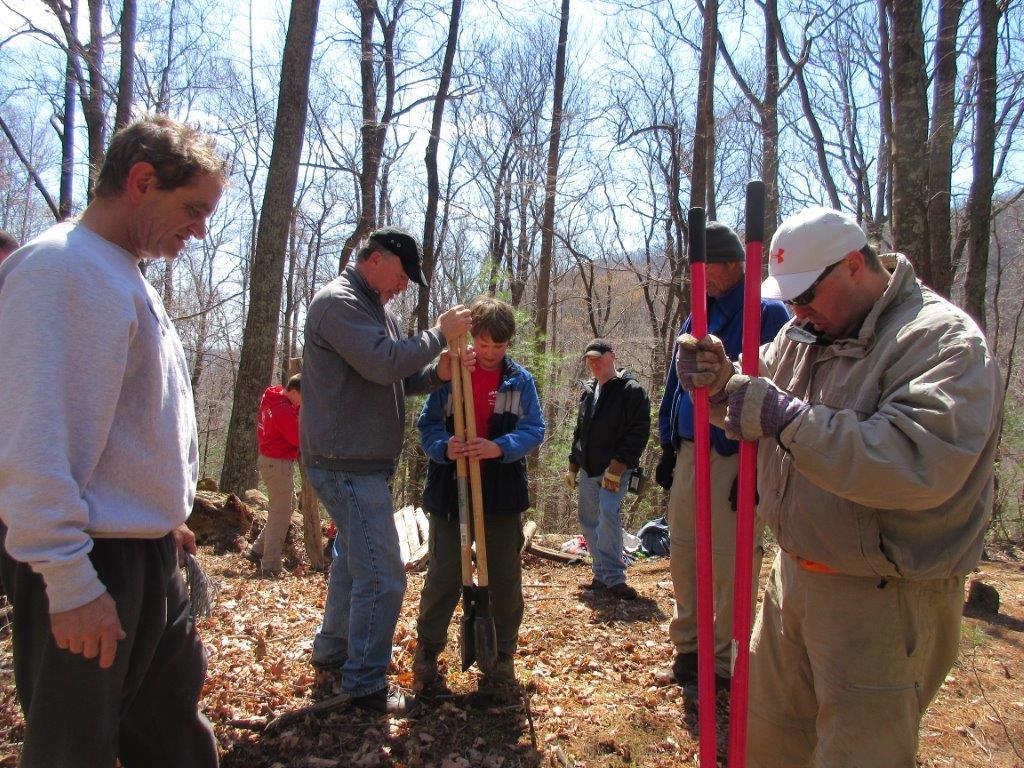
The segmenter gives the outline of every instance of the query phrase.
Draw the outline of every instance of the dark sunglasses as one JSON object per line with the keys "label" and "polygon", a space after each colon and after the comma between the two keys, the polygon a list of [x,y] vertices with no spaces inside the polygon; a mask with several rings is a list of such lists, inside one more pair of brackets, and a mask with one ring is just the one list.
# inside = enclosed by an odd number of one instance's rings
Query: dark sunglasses
{"label": "dark sunglasses", "polygon": [[814,301],[817,288],[826,277],[840,264],[845,260],[845,258],[828,266],[807,289],[795,297],[785,301],[786,305],[803,307],[808,305]]}

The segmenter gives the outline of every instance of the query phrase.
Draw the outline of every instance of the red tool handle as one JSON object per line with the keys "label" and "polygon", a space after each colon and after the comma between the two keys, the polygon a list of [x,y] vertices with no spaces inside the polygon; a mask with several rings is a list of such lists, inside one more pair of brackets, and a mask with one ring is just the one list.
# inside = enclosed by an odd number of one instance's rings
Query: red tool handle
{"label": "red tool handle", "polygon": [[[694,468],[696,565],[697,587],[699,746],[699,763],[704,768],[714,768],[716,764],[716,719],[714,667],[715,654],[710,485],[710,442],[709,397],[706,386],[692,392],[694,407]],[[706,256],[705,213],[703,208],[690,208],[688,217],[691,290],[691,334],[699,340],[707,335]]]}
{"label": "red tool handle", "polygon": [[[728,768],[745,768],[748,711],[749,653],[751,626],[753,543],[756,497],[757,441],[742,441],[740,447],[734,585],[733,640],[734,663],[731,684]],[[742,353],[741,370],[748,376],[759,376],[759,353],[761,328],[760,291],[764,243],[765,189],[763,181],[752,181],[747,185],[745,220],[746,257],[744,291]]]}

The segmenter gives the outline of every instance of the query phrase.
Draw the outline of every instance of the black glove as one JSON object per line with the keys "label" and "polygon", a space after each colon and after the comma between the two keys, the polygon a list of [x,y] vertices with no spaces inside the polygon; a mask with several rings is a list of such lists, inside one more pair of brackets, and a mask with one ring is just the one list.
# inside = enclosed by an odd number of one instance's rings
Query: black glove
{"label": "black glove", "polygon": [[661,457],[655,471],[655,479],[658,485],[667,490],[671,489],[676,461],[676,452],[669,448],[663,448]]}
{"label": "black glove", "polygon": [[[734,513],[738,511],[738,476],[732,480],[729,498],[731,509]],[[759,503],[759,493],[755,488],[755,508]]]}

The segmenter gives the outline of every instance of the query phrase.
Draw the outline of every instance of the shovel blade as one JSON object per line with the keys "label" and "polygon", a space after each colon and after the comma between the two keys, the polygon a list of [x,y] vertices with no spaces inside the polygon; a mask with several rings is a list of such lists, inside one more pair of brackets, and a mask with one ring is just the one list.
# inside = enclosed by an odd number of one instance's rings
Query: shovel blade
{"label": "shovel blade", "polygon": [[459,633],[461,662],[462,671],[467,671],[476,660],[475,633],[476,614],[475,597],[475,587],[463,586],[463,613],[460,623]]}
{"label": "shovel blade", "polygon": [[490,613],[488,587],[477,587],[476,591],[475,612],[473,627],[474,645],[477,664],[480,670],[486,674],[490,673],[495,669],[497,662],[496,630],[493,617]]}

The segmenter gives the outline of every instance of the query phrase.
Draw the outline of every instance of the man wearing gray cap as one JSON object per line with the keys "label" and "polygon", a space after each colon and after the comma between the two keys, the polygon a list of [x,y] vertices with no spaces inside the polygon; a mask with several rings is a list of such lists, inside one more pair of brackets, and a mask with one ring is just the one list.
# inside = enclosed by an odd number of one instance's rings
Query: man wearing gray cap
{"label": "man wearing gray cap", "polygon": [[447,343],[470,330],[471,312],[461,304],[440,314],[436,326],[406,338],[401,332],[397,318],[385,309],[386,303],[406,289],[410,279],[424,286],[418,245],[406,231],[387,227],[372,233],[340,276],[318,291],[310,305],[304,330],[303,379],[303,407],[300,412],[301,455],[311,482],[337,528],[335,555],[330,568],[324,618],[313,644],[311,664],[330,675],[341,673],[341,688],[357,706],[382,714],[409,714],[415,702],[387,683],[385,674],[391,659],[393,636],[406,587],[389,486],[403,438],[405,396],[433,391],[452,376],[449,356],[432,363]]}
{"label": "man wearing gray cap", "polygon": [[[656,473],[656,482],[670,492],[667,514],[671,537],[670,565],[675,601],[674,615],[669,627],[669,637],[675,652],[671,668],[658,675],[690,689],[697,681],[697,647],[694,484],[693,401],[680,380],[687,372],[677,370],[675,354],[668,370],[659,416],[659,441],[663,452]],[[726,688],[731,677],[731,652],[736,526],[738,443],[728,438],[720,428],[712,427],[710,450],[715,658],[716,685]],[[729,356],[738,357],[742,347],[745,249],[734,231],[720,222],[709,222],[706,228],[708,330],[722,341]],[[761,299],[761,343],[772,340],[790,316],[781,300]],[[755,536],[752,598],[756,599],[756,586],[762,554],[760,528]],[[693,316],[687,318],[679,333],[689,333]]]}
{"label": "man wearing gray cap", "polygon": [[761,347],[761,377],[736,376],[719,342],[708,336],[687,354],[701,384],[707,385],[730,438],[759,441],[759,513],[780,544],[751,644],[749,766],[914,766],[920,719],[956,658],[965,575],[977,564],[992,506],[992,473],[1001,417],[1002,388],[998,367],[975,321],[919,282],[908,259],[897,253],[894,272],[887,272],[850,215],[813,207],[787,219],[773,237],[763,295],[781,297],[791,305],[796,317],[775,340]]}
{"label": "man wearing gray cap", "polygon": [[582,587],[590,591],[607,591],[618,600],[633,600],[638,596],[636,590],[626,583],[621,515],[621,504],[634,470],[638,465],[650,433],[650,405],[647,393],[633,375],[616,365],[616,355],[610,343],[603,339],[593,339],[585,349],[584,360],[593,377],[584,383],[579,403],[568,469],[564,478],[570,490],[578,487],[578,514],[592,559],[593,579]]}

